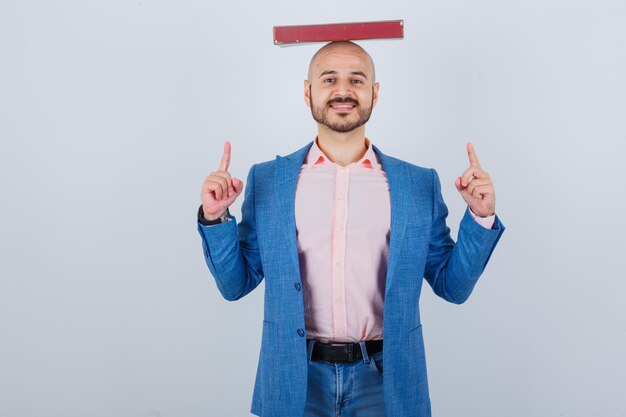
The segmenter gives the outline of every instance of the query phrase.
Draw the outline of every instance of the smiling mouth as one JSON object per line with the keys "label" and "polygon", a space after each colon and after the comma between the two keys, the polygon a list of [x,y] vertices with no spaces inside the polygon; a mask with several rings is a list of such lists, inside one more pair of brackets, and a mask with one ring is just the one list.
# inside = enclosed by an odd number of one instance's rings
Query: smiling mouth
{"label": "smiling mouth", "polygon": [[335,110],[335,111],[340,112],[348,112],[355,108],[355,105],[351,103],[334,103],[329,106]]}

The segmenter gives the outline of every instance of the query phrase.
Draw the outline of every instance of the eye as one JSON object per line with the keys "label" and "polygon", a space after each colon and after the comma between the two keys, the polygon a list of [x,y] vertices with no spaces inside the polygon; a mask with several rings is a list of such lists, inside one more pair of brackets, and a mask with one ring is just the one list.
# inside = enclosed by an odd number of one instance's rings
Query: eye
{"label": "eye", "polygon": [[358,79],[355,79],[351,81],[353,82],[351,83],[356,84],[360,84],[364,83],[362,81]]}
{"label": "eye", "polygon": [[323,83],[329,84],[334,82],[334,79],[330,78],[327,78],[323,80]]}

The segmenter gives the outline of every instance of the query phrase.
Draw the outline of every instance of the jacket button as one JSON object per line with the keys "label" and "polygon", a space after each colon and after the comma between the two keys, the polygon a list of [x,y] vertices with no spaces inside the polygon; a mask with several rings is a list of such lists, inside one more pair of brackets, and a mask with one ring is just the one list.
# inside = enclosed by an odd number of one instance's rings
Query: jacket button
{"label": "jacket button", "polygon": [[295,284],[294,282],[294,286],[297,291],[300,291],[301,289],[301,284],[296,282]]}
{"label": "jacket button", "polygon": [[300,337],[303,337],[305,333],[303,329],[299,328],[298,330],[297,328],[297,332]]}

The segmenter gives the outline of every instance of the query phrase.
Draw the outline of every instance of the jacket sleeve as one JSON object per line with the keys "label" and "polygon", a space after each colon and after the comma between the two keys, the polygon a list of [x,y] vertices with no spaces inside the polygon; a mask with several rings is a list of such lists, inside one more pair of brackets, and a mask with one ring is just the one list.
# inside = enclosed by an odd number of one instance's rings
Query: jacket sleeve
{"label": "jacket sleeve", "polygon": [[224,298],[230,301],[238,300],[249,293],[257,287],[263,278],[263,273],[258,244],[255,215],[254,190],[255,184],[255,164],[249,171],[245,187],[244,200],[242,206],[242,221],[238,224],[234,215],[231,220],[217,225],[207,226],[198,223],[197,228],[200,234],[206,263],[216,282],[218,288]]}
{"label": "jacket sleeve", "polygon": [[484,269],[497,243],[505,228],[497,216],[491,229],[484,228],[474,220],[467,207],[460,224],[457,243],[450,236],[450,230],[446,224],[448,210],[443,200],[439,178],[434,168],[432,172],[433,190],[432,228],[425,268],[425,278],[438,296],[452,303],[461,304],[467,300]]}

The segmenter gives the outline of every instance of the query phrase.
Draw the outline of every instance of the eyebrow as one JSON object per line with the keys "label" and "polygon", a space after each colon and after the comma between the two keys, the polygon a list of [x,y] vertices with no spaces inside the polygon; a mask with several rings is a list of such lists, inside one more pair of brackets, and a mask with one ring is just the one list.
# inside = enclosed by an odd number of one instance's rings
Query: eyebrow
{"label": "eyebrow", "polygon": [[[320,78],[326,75],[336,75],[338,72],[334,70],[327,70],[323,72],[322,72],[319,77]],[[368,79],[364,72],[360,71],[354,71],[350,73],[353,75],[357,75],[361,76],[367,80]]]}

